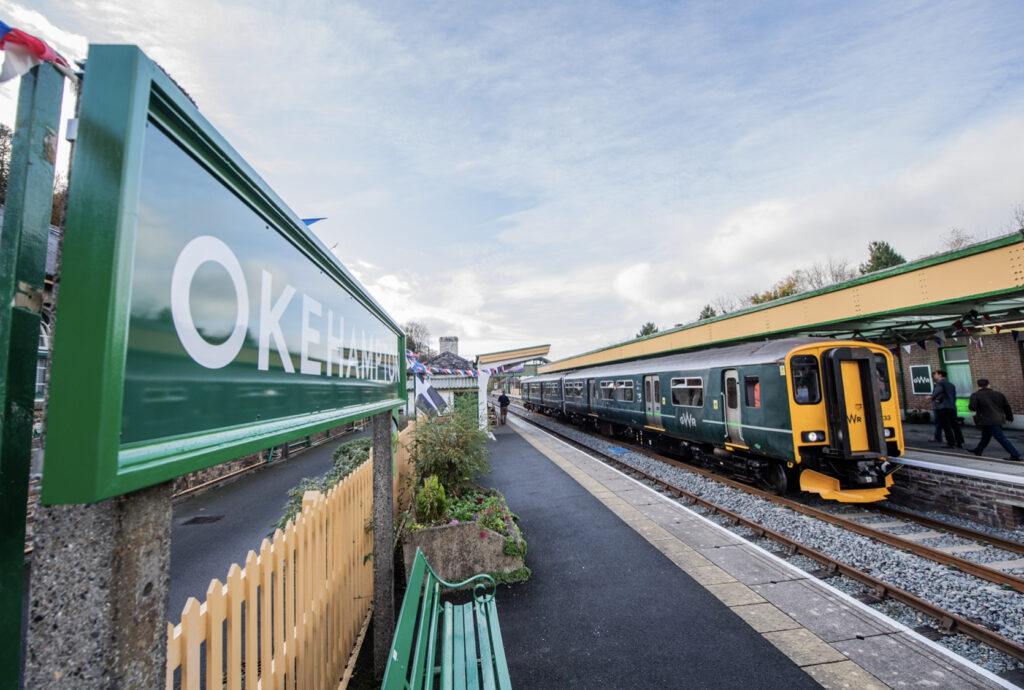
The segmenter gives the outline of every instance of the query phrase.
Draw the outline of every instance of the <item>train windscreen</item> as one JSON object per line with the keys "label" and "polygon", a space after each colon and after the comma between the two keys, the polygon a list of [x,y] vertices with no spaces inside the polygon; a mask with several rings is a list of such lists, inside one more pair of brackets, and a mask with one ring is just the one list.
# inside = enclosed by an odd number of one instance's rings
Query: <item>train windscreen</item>
{"label": "train windscreen", "polygon": [[821,400],[821,390],[819,366],[817,357],[810,355],[796,355],[791,358],[790,363],[794,396],[795,401],[799,404],[818,404]]}

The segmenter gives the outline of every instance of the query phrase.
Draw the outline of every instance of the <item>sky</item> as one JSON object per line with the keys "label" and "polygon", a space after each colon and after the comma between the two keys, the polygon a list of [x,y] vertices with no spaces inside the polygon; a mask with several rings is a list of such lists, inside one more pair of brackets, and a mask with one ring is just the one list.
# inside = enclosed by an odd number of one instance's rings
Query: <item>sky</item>
{"label": "sky", "polygon": [[[631,339],[647,320],[663,329],[695,321],[703,306],[765,291],[792,271],[832,259],[862,264],[872,240],[885,240],[908,259],[940,252],[954,227],[980,241],[1014,230],[1014,210],[1024,203],[1024,4],[1008,0],[949,2],[609,2],[269,2],[250,0],[37,0],[28,4],[0,0],[0,20],[44,39],[69,59],[86,59],[88,43],[136,43],[190,94],[200,111],[300,217],[327,217],[311,228],[397,322],[419,321],[436,337],[458,336],[462,357],[547,343],[555,360]],[[0,84],[0,122],[13,124],[16,87]]]}

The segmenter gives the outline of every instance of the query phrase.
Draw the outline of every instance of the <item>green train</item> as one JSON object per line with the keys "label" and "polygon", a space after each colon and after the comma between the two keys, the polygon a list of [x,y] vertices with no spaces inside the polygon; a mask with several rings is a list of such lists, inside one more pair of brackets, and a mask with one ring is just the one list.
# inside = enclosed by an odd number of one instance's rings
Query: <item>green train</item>
{"label": "green train", "polygon": [[891,461],[905,452],[891,353],[884,347],[864,342],[806,338],[790,338],[642,359],[535,376],[523,381],[522,398],[525,408],[594,428],[606,435],[629,438],[650,447],[689,455],[699,461],[728,468],[785,493],[797,489],[841,502],[874,502],[887,497],[897,465]]}

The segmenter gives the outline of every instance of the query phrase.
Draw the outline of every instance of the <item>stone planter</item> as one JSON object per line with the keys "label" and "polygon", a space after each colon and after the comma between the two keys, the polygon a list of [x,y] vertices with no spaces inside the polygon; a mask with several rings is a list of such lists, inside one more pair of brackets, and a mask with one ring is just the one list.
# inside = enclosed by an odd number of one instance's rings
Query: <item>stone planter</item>
{"label": "stone planter", "polygon": [[511,573],[524,567],[524,558],[520,556],[509,556],[504,553],[505,536],[473,523],[460,524],[431,527],[405,533],[402,540],[406,577],[410,573],[417,547],[421,548],[429,563],[438,576],[450,582],[461,581],[479,573]]}

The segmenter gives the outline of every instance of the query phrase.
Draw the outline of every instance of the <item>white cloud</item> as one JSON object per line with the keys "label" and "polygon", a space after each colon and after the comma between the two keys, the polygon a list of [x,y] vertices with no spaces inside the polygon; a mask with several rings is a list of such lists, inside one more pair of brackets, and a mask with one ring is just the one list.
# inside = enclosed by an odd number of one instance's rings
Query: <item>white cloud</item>
{"label": "white cloud", "polygon": [[[464,354],[550,341],[555,357],[603,346],[652,320],[664,327],[689,320],[719,295],[742,295],[766,289],[790,271],[831,256],[861,263],[870,240],[885,239],[909,258],[935,251],[951,225],[982,236],[1004,229],[1024,176],[1024,86],[1019,71],[1024,49],[1016,34],[1024,9],[1016,6],[943,5],[774,6],[753,14],[747,6],[705,2],[637,7],[526,2],[511,6],[393,6],[354,1],[302,5],[156,0],[144,7],[121,0],[42,0],[31,8],[0,0],[0,14],[29,22],[59,49],[91,42],[136,42],[196,98],[202,112],[300,216],[328,216],[314,229],[397,320],[423,320],[434,333],[460,335]],[[0,119],[11,87],[0,87]]]}

